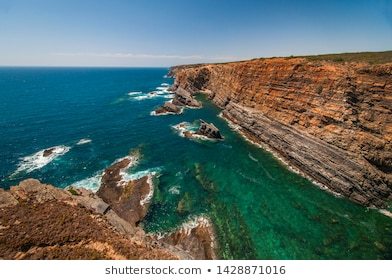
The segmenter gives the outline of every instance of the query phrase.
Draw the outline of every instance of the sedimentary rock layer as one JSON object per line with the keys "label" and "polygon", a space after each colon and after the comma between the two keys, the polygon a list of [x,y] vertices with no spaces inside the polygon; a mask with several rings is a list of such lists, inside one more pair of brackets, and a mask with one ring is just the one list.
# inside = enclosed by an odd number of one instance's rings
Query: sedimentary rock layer
{"label": "sedimentary rock layer", "polygon": [[243,133],[252,140],[267,146],[287,162],[326,187],[359,203],[369,206],[384,207],[392,197],[392,64],[371,65],[364,63],[342,63],[322,61],[311,61],[304,58],[271,58],[221,64],[205,64],[173,67],[170,73],[176,77],[174,88],[180,87],[192,93],[200,91],[206,93],[213,102],[223,109],[223,116],[238,125]]}

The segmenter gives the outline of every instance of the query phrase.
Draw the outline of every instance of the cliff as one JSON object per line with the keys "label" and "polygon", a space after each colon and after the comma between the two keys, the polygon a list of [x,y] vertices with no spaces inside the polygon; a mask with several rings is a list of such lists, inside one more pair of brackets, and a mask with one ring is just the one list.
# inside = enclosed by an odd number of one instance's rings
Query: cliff
{"label": "cliff", "polygon": [[174,89],[182,88],[192,93],[203,92],[218,106],[222,108],[222,116],[236,126],[249,139],[260,144],[269,149],[290,165],[323,186],[356,202],[367,206],[386,207],[392,196],[392,63],[374,64],[358,61],[343,62],[339,59],[333,60],[298,58],[272,58],[220,64],[204,64],[173,67],[170,72],[175,78]]}

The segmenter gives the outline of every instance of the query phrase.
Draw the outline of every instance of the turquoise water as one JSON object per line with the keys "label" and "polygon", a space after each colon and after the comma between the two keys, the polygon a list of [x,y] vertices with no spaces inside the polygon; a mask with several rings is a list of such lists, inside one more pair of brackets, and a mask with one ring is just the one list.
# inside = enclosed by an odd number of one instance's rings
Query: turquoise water
{"label": "turquoise water", "polygon": [[[25,178],[33,177],[60,187],[65,187],[76,182],[87,187],[94,188],[101,172],[115,160],[128,154],[130,150],[140,149],[142,156],[141,162],[133,172],[154,170],[160,172],[152,204],[143,225],[147,231],[164,231],[172,229],[196,214],[208,215],[215,224],[219,242],[219,256],[229,259],[392,259],[392,220],[374,211],[357,205],[345,199],[337,198],[319,189],[307,180],[290,171],[271,155],[247,142],[218,117],[219,109],[199,95],[205,107],[199,110],[186,109],[183,115],[151,116],[150,112],[169,98],[168,93],[163,92],[151,98],[145,98],[146,93],[154,90],[163,83],[173,83],[172,79],[164,78],[168,69],[150,68],[0,68],[0,186],[7,188]],[[192,122],[200,118],[212,122],[220,129],[225,139],[219,142],[195,141],[180,137],[171,126],[184,121]],[[63,152],[49,162],[43,162],[37,152],[58,145]],[[92,140],[83,144],[78,143],[82,139]]]}

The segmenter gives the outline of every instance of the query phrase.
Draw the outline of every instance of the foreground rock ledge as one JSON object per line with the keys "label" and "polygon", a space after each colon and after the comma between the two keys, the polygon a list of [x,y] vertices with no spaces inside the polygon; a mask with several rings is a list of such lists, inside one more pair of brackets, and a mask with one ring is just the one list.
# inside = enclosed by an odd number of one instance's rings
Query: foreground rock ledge
{"label": "foreground rock ledge", "polygon": [[[209,247],[202,247],[198,244],[205,244],[206,236],[189,234],[183,236],[181,244],[174,242],[169,237],[165,240],[159,240],[158,236],[146,235],[143,230],[119,216],[111,207],[95,194],[85,189],[70,188],[66,190],[56,188],[50,185],[43,184],[34,179],[28,179],[6,191],[0,187],[0,259],[184,259],[207,258],[215,255],[204,253],[206,249],[210,253]],[[190,250],[184,244],[190,243],[196,249]]]}

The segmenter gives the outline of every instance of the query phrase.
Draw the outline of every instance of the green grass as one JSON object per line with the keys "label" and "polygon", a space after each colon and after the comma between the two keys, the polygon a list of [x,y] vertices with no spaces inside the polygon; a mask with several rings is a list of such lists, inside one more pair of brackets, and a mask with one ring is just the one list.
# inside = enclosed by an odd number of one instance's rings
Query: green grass
{"label": "green grass", "polygon": [[[294,58],[304,58],[310,61],[328,61],[337,63],[352,62],[360,62],[372,64],[377,64],[392,63],[392,49],[391,51],[373,52],[363,52],[349,53],[327,54],[318,55],[298,56],[292,56],[282,57],[287,59]],[[211,64],[217,65],[221,65],[233,63],[239,63],[249,61],[262,60],[276,58],[278,57],[261,57],[247,60],[233,61],[217,63],[202,63],[196,64],[182,65],[174,66],[179,68],[184,67],[198,67]]]}
{"label": "green grass", "polygon": [[[392,62],[392,51],[383,51],[381,52],[362,52],[348,53],[326,54],[318,55],[296,56],[289,56],[284,58],[290,59],[291,58],[304,58],[310,61],[327,61],[339,63],[350,62],[360,62],[372,64],[381,64],[388,63]],[[267,59],[265,58],[257,58],[260,59]],[[256,58],[251,60],[258,60]],[[275,56],[270,58],[276,58]]]}
{"label": "green grass", "polygon": [[311,61],[321,61],[344,62],[362,62],[372,64],[380,64],[392,62],[392,51],[384,51],[382,52],[365,52],[351,53],[329,54],[322,55],[302,56],[296,56],[301,58],[305,58]]}

